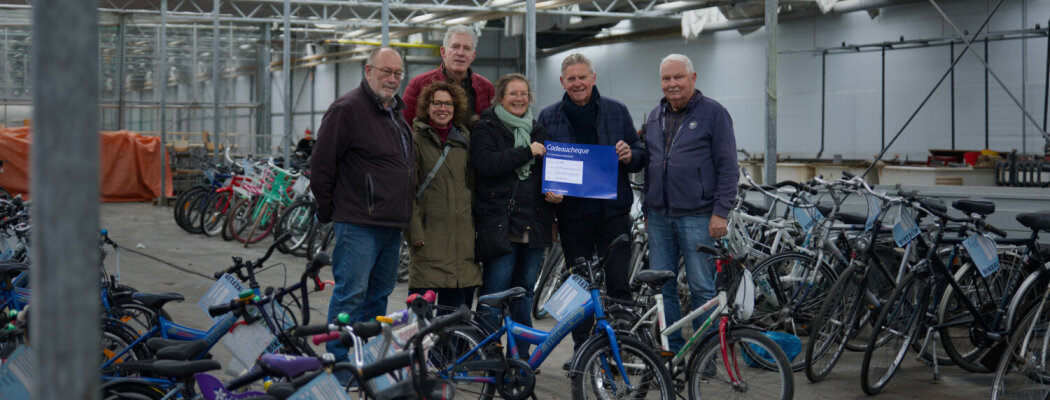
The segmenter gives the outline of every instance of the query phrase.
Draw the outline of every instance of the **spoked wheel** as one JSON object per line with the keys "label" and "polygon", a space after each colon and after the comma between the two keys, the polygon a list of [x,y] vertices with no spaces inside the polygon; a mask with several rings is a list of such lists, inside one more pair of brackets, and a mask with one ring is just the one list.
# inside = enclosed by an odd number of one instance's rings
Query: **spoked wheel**
{"label": "spoked wheel", "polygon": [[315,205],[311,200],[307,202],[299,202],[287,208],[282,212],[275,229],[276,229],[275,235],[279,237],[286,232],[291,233],[292,237],[288,240],[278,245],[278,250],[290,254],[298,256],[306,255],[309,235],[315,221],[314,215]]}
{"label": "spoked wheel", "polygon": [[926,292],[926,282],[914,273],[910,273],[895,290],[876,319],[875,326],[862,362],[861,375],[862,390],[869,395],[877,394],[887,385],[907,355],[909,349],[918,336],[924,334],[919,328],[925,325],[924,320],[930,296]]}
{"label": "spoked wheel", "polygon": [[1044,400],[1050,397],[1050,364],[1046,361],[1050,359],[1050,304],[1037,304],[1014,329],[1003,356],[999,361],[992,387],[991,400]]}
{"label": "spoked wheel", "polygon": [[691,399],[777,399],[786,400],[794,398],[794,383],[790,363],[783,351],[773,340],[758,331],[738,328],[730,330],[726,336],[724,350],[719,339],[714,337],[692,355],[687,371],[688,377],[688,388]]}
{"label": "spoked wheel", "polygon": [[227,191],[225,192],[219,192],[211,196],[204,204],[200,215],[201,221],[200,223],[202,231],[206,236],[215,236],[220,234],[225,227],[226,223],[226,216],[233,203],[234,197],[232,192]]}
{"label": "spoked wheel", "polygon": [[242,200],[235,208],[228,223],[228,227],[233,237],[238,241],[247,245],[261,241],[264,238],[271,232],[278,216],[278,211],[275,205],[270,203],[256,204],[262,200],[257,197],[254,201]]}
{"label": "spoked wheel", "polygon": [[[456,398],[474,398],[491,399],[496,391],[494,385],[471,381],[473,377],[487,377],[490,373],[478,371],[454,371],[456,360],[466,355],[484,339],[484,335],[475,327],[464,325],[448,329],[448,335],[437,342],[428,354],[428,362],[429,372],[439,377],[453,381],[456,387]],[[472,354],[459,364],[488,359],[489,357],[483,349]]]}
{"label": "spoked wheel", "polygon": [[[617,336],[622,364],[618,365],[607,338],[595,343],[586,348],[580,358],[577,370],[571,372],[573,399],[655,399],[670,400],[676,397],[673,385],[666,367],[655,353],[647,346],[631,338]],[[623,371],[628,376],[621,374],[621,366]]]}
{"label": "spoked wheel", "polygon": [[824,379],[834,367],[845,349],[846,343],[857,334],[863,302],[862,293],[866,287],[863,272],[864,266],[854,264],[845,270],[828,293],[828,300],[822,307],[813,322],[805,350],[805,370],[807,378],[812,382],[818,382]]}
{"label": "spoked wheel", "polygon": [[[757,287],[753,323],[767,331],[780,331],[797,337],[802,343],[803,349],[807,345],[810,329],[822,306],[828,298],[828,294],[837,279],[837,275],[829,265],[823,262],[815,265],[813,257],[804,253],[779,253],[762,261],[754,268],[753,277]],[[798,372],[805,367],[805,357],[795,357],[791,367]]]}

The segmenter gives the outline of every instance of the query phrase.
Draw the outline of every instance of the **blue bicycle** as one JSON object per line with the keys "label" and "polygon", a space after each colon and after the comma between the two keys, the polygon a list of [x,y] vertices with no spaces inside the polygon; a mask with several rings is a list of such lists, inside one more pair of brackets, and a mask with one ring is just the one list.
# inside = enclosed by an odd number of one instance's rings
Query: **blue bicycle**
{"label": "blue bicycle", "polygon": [[[523,296],[526,292],[524,288],[517,287],[502,292],[479,297],[479,304],[503,310],[503,325],[493,333],[469,347],[462,343],[471,341],[449,341],[464,350],[452,362],[440,363],[437,355],[451,353],[448,348],[434,348],[430,363],[439,377],[455,382],[460,396],[476,393],[485,398],[491,397],[495,392],[505,399],[522,400],[533,396],[535,385],[534,372],[569,333],[589,317],[594,317],[596,321],[593,334],[579,349],[572,360],[569,375],[572,382],[573,399],[610,398],[655,399],[673,399],[675,395],[668,370],[651,348],[630,337],[618,337],[614,328],[607,319],[600,291],[601,282],[597,272],[603,268],[610,249],[627,242],[627,235],[623,235],[611,243],[602,258],[589,262],[581,259],[570,269],[573,273],[556,295],[581,299],[582,303],[569,301],[558,307],[549,307],[548,311],[561,320],[549,333],[522,325],[510,319],[509,308],[512,299]],[[522,342],[537,345],[528,360],[517,359],[517,345]],[[467,330],[460,330],[458,335],[467,339],[464,334]],[[506,347],[501,343],[506,336]]]}

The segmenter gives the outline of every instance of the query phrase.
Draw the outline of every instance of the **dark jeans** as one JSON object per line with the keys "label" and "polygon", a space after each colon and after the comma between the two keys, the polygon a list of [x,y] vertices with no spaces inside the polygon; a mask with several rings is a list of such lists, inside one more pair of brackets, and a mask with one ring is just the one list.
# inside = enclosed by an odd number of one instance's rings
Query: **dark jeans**
{"label": "dark jeans", "polygon": [[[534,295],[533,291],[544,254],[544,248],[529,248],[529,244],[519,243],[512,243],[512,252],[506,255],[485,262],[483,266],[483,285],[480,292],[480,296],[496,293],[515,287],[521,287],[526,289],[526,294],[522,297],[513,300],[510,306],[510,316],[512,321],[531,327],[531,307]],[[497,329],[502,325],[503,318],[501,310],[483,306],[477,307],[491,314],[487,321],[490,326]],[[527,360],[529,353],[529,344],[522,342],[518,342],[518,354],[522,359]]]}
{"label": "dark jeans", "polygon": [[[623,234],[630,234],[630,220],[629,213],[610,217],[594,216],[586,216],[581,219],[567,220],[559,220],[559,231],[567,267],[574,265],[576,259],[581,257],[590,260],[596,256],[602,256],[613,239]],[[629,278],[630,241],[625,241],[613,248],[605,264],[605,281],[607,294],[612,298],[630,299]],[[593,325],[592,317],[573,330],[572,334],[575,350],[589,338]]]}
{"label": "dark jeans", "polygon": [[[335,245],[332,257],[332,265],[335,284],[328,311],[328,321],[335,320],[340,312],[348,312],[351,322],[366,321],[387,313],[387,298],[396,285],[399,251],[402,238],[400,228],[370,226],[335,222],[334,226],[335,232]],[[348,348],[339,341],[331,341],[326,344],[327,351],[335,355],[337,361],[347,360]]]}
{"label": "dark jeans", "polygon": [[[436,305],[452,308],[457,308],[461,305],[465,305],[469,308],[472,307],[476,287],[471,287],[467,288],[411,288],[407,291],[410,297],[413,293],[423,295],[426,291],[431,290],[437,294]],[[443,315],[451,312],[451,310],[438,310],[437,315]]]}

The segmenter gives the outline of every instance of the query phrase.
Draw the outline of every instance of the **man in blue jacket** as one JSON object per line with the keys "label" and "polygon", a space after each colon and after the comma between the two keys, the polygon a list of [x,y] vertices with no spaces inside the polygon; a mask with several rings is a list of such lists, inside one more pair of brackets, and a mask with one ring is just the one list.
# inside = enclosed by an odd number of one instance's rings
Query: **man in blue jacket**
{"label": "man in blue jacket", "polygon": [[[678,259],[683,258],[691,295],[693,310],[715,296],[715,265],[703,255],[693,250],[697,244],[712,245],[715,239],[725,236],[727,231],[727,217],[735,199],[739,174],[732,118],[726,109],[716,101],[703,95],[695,86],[697,75],[689,58],[680,54],[671,54],[662,60],[660,66],[661,87],[665,96],[650,113],[643,129],[646,148],[649,153],[649,161],[646,167],[646,189],[645,202],[649,239],[651,268],[678,272]],[[676,283],[673,279],[663,286],[665,317],[669,325],[681,318]],[[685,340],[679,335],[671,335],[670,346],[675,352],[683,346]],[[698,327],[701,319],[695,319],[694,328]]]}
{"label": "man in blue jacket", "polygon": [[[579,256],[589,260],[594,256],[602,254],[611,241],[622,234],[630,234],[629,210],[634,199],[628,180],[628,173],[641,171],[646,164],[647,152],[642,147],[628,110],[624,104],[614,99],[601,96],[595,86],[596,76],[590,60],[580,53],[573,53],[563,60],[560,80],[566,92],[562,100],[544,108],[539,115],[538,122],[547,132],[549,141],[555,142],[614,146],[618,157],[617,198],[606,200],[583,198],[546,193],[548,201],[555,204],[555,211],[566,263],[570,265]],[[630,248],[626,243],[615,248],[605,264],[606,287],[608,295],[617,298],[630,299],[628,262],[630,257]],[[589,336],[592,323],[584,323],[573,331],[573,341],[577,349]]]}

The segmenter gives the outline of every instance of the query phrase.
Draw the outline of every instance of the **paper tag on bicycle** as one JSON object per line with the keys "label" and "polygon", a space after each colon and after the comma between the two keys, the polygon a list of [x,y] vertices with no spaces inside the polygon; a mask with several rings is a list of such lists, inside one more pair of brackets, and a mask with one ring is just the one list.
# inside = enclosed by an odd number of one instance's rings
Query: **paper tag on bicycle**
{"label": "paper tag on bicycle", "polygon": [[[204,295],[198,303],[198,305],[207,315],[209,307],[221,304],[226,304],[231,300],[235,299],[245,288],[241,282],[234,276],[230,274],[223,274],[216,282]],[[214,322],[223,317],[222,316],[211,317]],[[253,358],[252,363],[255,363]],[[251,363],[246,365],[252,365]]]}
{"label": "paper tag on bicycle", "polygon": [[340,385],[333,374],[327,373],[323,373],[315,378],[305,385],[300,388],[287,399],[290,400],[322,400],[331,399],[335,400],[344,399],[349,400],[350,398],[346,393],[344,388]]}
{"label": "paper tag on bicycle", "polygon": [[880,203],[879,198],[871,194],[866,195],[867,209],[867,217],[865,227],[865,232],[866,232],[872,229],[881,211],[881,207]]}
{"label": "paper tag on bicycle", "polygon": [[986,278],[1000,269],[997,247],[994,240],[982,235],[974,235],[964,240],[962,243],[967,252],[983,277]]}
{"label": "paper tag on bicycle", "polygon": [[921,232],[910,209],[904,206],[903,205],[900,209],[898,221],[893,228],[893,237],[898,247],[904,247],[918,236]]}
{"label": "paper tag on bicycle", "polygon": [[793,214],[797,222],[806,233],[811,230],[820,222],[825,218],[816,207],[792,207]]}
{"label": "paper tag on bicycle", "polygon": [[309,179],[305,177],[299,177],[296,181],[292,188],[295,193],[299,195],[303,195],[309,187]]}
{"label": "paper tag on bicycle", "polygon": [[27,345],[20,345],[7,359],[0,367],[0,399],[29,400],[33,398],[31,390],[32,386],[31,372],[32,368],[32,353]]}
{"label": "paper tag on bicycle", "polygon": [[[382,349],[382,343],[384,340],[382,336],[378,336],[369,341],[362,347],[362,358],[365,364],[372,363],[382,358],[388,357],[394,354],[399,348],[392,343],[387,349],[386,354],[379,356]],[[397,383],[398,379],[388,373],[373,378],[366,383],[374,391],[379,391],[390,387]],[[393,373],[400,378],[410,372],[410,368],[403,368],[398,371]]]}
{"label": "paper tag on bicycle", "polygon": [[243,168],[245,177],[246,176],[250,176],[254,174],[254,167],[252,163],[246,158],[243,162]]}
{"label": "paper tag on bicycle", "polygon": [[548,301],[544,306],[548,313],[553,316],[556,320],[560,321],[579,308],[583,306],[586,302],[590,300],[590,293],[585,289],[586,281],[578,275],[572,274],[568,278]]}
{"label": "paper tag on bicycle", "polygon": [[235,325],[232,331],[222,337],[221,342],[231,353],[234,357],[244,365],[253,365],[256,359],[265,352],[273,352],[269,350],[277,338],[264,326],[261,320],[258,322],[246,325]]}

